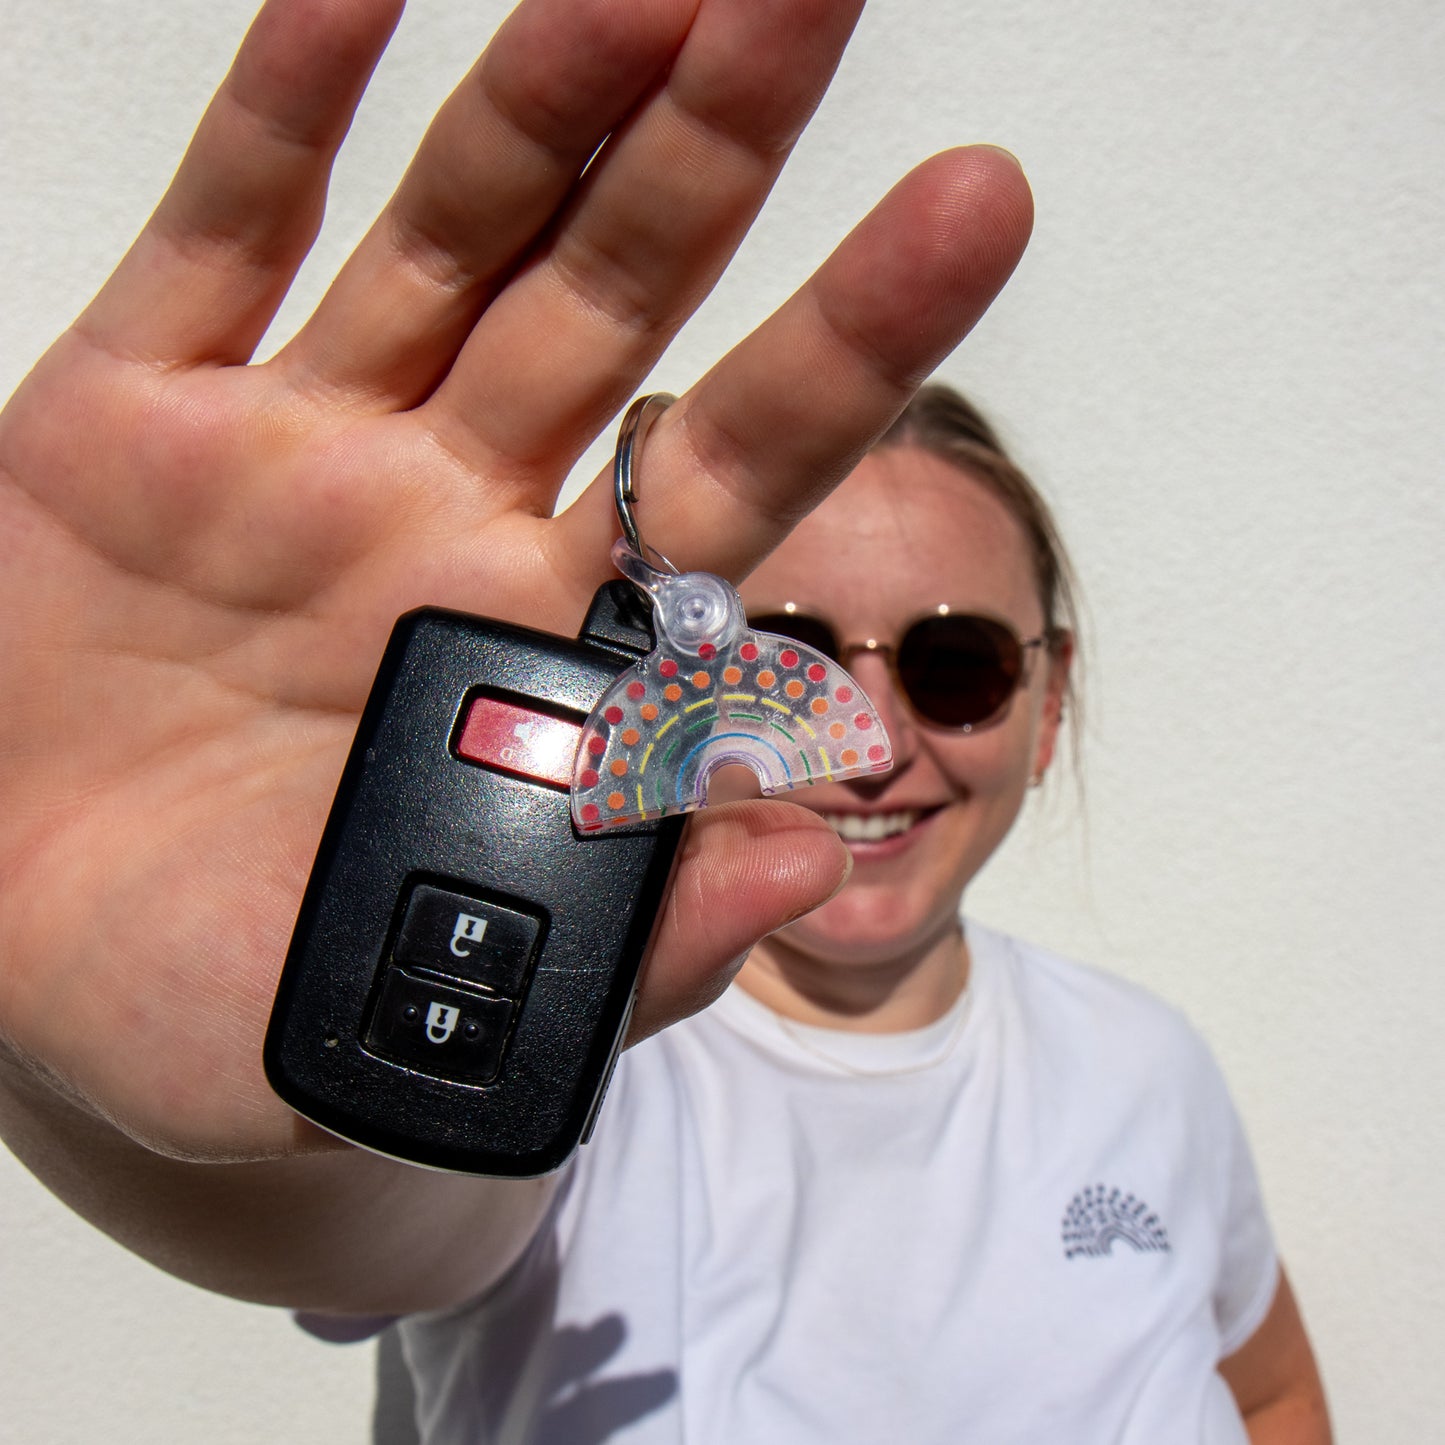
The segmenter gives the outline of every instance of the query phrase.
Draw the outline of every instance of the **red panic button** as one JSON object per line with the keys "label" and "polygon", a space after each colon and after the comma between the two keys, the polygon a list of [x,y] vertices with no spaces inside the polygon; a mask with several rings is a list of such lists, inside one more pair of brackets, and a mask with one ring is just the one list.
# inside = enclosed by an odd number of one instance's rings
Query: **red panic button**
{"label": "red panic button", "polygon": [[566,789],[570,788],[582,732],[582,724],[535,711],[530,707],[483,695],[472,700],[455,747],[457,756],[505,773]]}

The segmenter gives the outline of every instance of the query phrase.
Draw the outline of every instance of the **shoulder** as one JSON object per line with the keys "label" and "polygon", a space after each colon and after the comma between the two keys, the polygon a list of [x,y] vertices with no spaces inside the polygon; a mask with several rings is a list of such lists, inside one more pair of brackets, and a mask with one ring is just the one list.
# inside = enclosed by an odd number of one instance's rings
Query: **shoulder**
{"label": "shoulder", "polygon": [[970,951],[980,966],[997,974],[1003,990],[1047,1018],[1058,1014],[1072,1021],[1084,1014],[1105,1028],[1114,1022],[1122,1029],[1144,1028],[1150,1033],[1195,1035],[1192,1027],[1180,1011],[1140,985],[1098,967],[968,919],[965,926]]}
{"label": "shoulder", "polygon": [[1170,1079],[1212,1092],[1222,1087],[1209,1046],[1181,1010],[1139,985],[1096,966],[969,921],[966,930],[971,950],[992,979],[1005,1027],[1014,1022],[1028,1039],[1033,1053],[1055,1062],[1067,1060],[1077,1068],[1141,1086]]}

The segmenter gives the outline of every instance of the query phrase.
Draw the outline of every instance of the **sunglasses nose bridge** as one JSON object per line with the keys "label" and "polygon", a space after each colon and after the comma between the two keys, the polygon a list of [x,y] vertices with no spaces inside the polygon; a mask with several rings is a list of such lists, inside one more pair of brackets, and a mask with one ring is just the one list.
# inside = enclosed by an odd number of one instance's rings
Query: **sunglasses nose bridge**
{"label": "sunglasses nose bridge", "polygon": [[851,669],[854,658],[863,655],[877,655],[887,666],[892,667],[896,656],[895,648],[891,645],[879,642],[876,638],[869,638],[865,640],[841,644],[836,647],[835,652],[836,659],[843,667]]}

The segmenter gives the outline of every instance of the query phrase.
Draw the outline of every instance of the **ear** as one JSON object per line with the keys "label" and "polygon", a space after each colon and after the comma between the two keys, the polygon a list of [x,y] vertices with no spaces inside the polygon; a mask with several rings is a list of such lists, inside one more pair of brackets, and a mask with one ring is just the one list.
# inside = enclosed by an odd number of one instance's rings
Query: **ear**
{"label": "ear", "polygon": [[1031,781],[1036,783],[1041,781],[1053,759],[1059,730],[1063,719],[1064,703],[1075,650],[1075,640],[1072,632],[1062,631],[1055,636],[1047,651],[1047,671],[1044,696],[1031,772]]}

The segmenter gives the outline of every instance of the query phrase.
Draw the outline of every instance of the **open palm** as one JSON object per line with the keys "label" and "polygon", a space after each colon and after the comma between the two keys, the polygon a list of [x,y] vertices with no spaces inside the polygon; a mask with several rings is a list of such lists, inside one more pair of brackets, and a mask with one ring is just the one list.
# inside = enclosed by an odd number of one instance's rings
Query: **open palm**
{"label": "open palm", "polygon": [[[393,618],[413,605],[436,603],[572,633],[607,564],[615,523],[605,483],[553,519],[557,490],[724,268],[830,76],[857,8],[838,1],[526,0],[440,114],[394,198],[298,336],[264,365],[249,360],[316,232],[332,157],[400,9],[399,0],[269,0],[155,216],[101,295],[29,376],[0,421],[0,1039],[42,1076],[152,1148],[186,1158],[256,1158],[316,1143],[264,1085],[260,1042],[299,897],[357,716]],[[1011,161],[987,149],[938,156],[901,182],[804,289],[669,411],[649,442],[648,537],[682,565],[740,575],[850,466],[986,306],[1013,266],[1029,228],[1028,189]],[[750,942],[828,895],[844,867],[835,839],[801,811],[756,804],[719,809],[696,820],[638,1016],[644,1032],[703,1004]]]}

